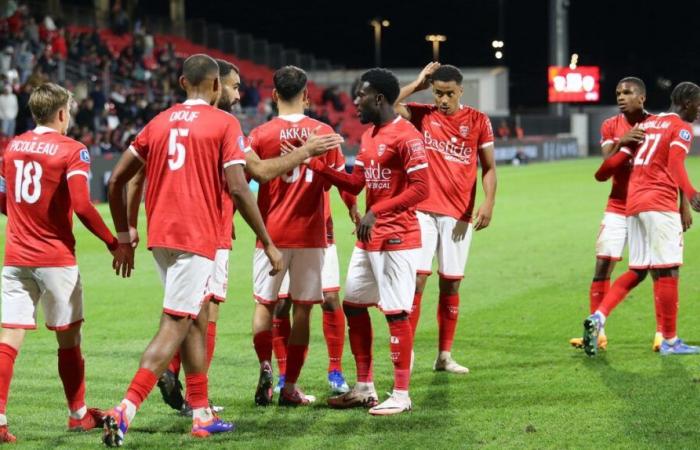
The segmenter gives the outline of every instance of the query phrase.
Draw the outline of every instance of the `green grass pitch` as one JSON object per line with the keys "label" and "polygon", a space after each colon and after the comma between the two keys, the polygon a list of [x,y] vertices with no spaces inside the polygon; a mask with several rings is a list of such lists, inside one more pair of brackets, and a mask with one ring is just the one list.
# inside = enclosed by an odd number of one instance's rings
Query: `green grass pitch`
{"label": "green grass pitch", "polygon": [[[314,312],[311,349],[299,383],[306,391],[320,397],[316,405],[305,409],[256,408],[252,402],[258,372],[250,331],[253,303],[251,296],[252,232],[236,217],[238,237],[231,257],[228,301],[222,306],[216,353],[210,375],[210,398],[226,408],[222,416],[237,423],[237,432],[199,442],[188,435],[190,423],[163,404],[156,389],[134,420],[124,445],[130,448],[393,448],[697,448],[700,444],[698,428],[700,357],[661,357],[651,351],[654,323],[650,281],[646,281],[613,314],[607,328],[610,343],[608,351],[593,360],[568,347],[568,339],[581,334],[581,323],[587,314],[588,288],[594,265],[594,244],[609,187],[592,179],[599,160],[592,159],[514,167],[500,167],[497,203],[491,227],[475,234],[461,294],[462,306],[453,354],[473,372],[463,377],[435,373],[431,370],[437,344],[436,308],[437,278],[430,278],[415,346],[416,361],[410,389],[415,411],[393,417],[371,417],[365,410],[337,411],[327,409],[326,354],[318,308]],[[110,272],[110,258],[103,245],[76,220],[78,255],[85,292],[84,352],[87,368],[87,398],[89,406],[110,407],[120,400],[159,321],[162,291],[151,256],[143,245],[138,249],[135,275],[129,280],[119,279]],[[56,345],[53,335],[44,328],[29,333],[16,365],[8,407],[10,426],[22,448],[96,448],[100,443],[100,433],[71,434],[66,432],[66,406],[57,372]],[[685,249],[686,265],[682,270],[679,331],[690,342],[700,343],[700,289],[700,218],[697,225],[686,234]],[[382,399],[392,383],[386,323],[374,310],[376,384]],[[354,239],[344,206],[334,191],[334,214],[343,281]],[[354,380],[354,365],[347,342],[343,362],[348,381]],[[690,158],[688,165],[691,176],[700,185],[700,159]],[[618,275],[626,265],[626,260],[615,270]]]}

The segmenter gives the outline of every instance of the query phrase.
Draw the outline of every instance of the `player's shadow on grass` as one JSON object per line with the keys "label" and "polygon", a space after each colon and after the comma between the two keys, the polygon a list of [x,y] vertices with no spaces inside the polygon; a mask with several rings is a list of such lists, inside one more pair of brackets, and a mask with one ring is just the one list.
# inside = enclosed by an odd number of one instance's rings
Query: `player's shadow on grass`
{"label": "player's shadow on grass", "polygon": [[[618,369],[609,362],[605,356],[588,360],[583,366],[591,372],[597,373],[609,392],[614,394],[624,405],[616,416],[626,438],[640,445],[667,448],[697,448],[700,437],[700,430],[697,426],[697,412],[700,408],[700,374],[691,374],[683,364],[691,360],[695,364],[700,363],[700,358],[685,356],[665,356],[649,355],[658,359],[653,370],[626,371]],[[592,402],[595,402],[596,392],[591,395]],[[615,365],[625,365],[621,362]]]}

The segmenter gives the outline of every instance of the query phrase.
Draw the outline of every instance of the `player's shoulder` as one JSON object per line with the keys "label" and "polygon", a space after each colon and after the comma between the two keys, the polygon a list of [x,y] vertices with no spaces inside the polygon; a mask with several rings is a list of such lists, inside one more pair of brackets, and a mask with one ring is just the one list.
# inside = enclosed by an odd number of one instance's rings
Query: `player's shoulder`
{"label": "player's shoulder", "polygon": [[414,124],[410,121],[398,115],[393,124],[392,124],[397,132],[402,135],[412,135],[416,134],[419,136],[423,136],[418,130]]}
{"label": "player's shoulder", "polygon": [[458,120],[463,120],[466,118],[470,118],[474,120],[489,120],[488,115],[480,110],[476,108],[472,107],[468,105],[460,105],[460,107],[457,111],[452,117]]}
{"label": "player's shoulder", "polygon": [[336,131],[329,124],[308,116],[304,116],[300,121],[300,125],[301,125],[307,128],[314,129],[318,128],[319,129],[317,134],[320,135],[333,133]]}
{"label": "player's shoulder", "polygon": [[417,112],[430,113],[437,112],[437,106],[434,104],[430,104],[414,102],[409,102],[404,105],[413,112]]}

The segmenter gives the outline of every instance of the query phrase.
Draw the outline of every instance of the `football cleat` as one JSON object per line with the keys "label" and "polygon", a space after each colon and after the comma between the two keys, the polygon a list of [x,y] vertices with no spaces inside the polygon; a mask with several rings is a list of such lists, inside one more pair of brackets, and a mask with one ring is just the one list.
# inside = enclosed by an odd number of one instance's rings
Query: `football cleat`
{"label": "football cleat", "polygon": [[663,341],[663,337],[662,333],[656,331],[652,346],[652,350],[655,352],[659,352]]}
{"label": "football cleat", "polygon": [[279,376],[278,382],[274,389],[274,393],[279,394],[279,393],[284,386],[285,384],[285,375],[283,374]]}
{"label": "football cleat", "polygon": [[686,344],[680,339],[676,339],[675,343],[671,344],[664,340],[660,347],[660,354],[664,356],[671,355],[683,355],[696,354],[700,353],[700,347],[696,346],[691,346]]}
{"label": "football cleat", "polygon": [[124,437],[128,429],[129,423],[126,414],[126,406],[122,404],[107,412],[103,419],[103,443],[109,447],[119,447],[123,445]]}
{"label": "football cleat", "polygon": [[599,315],[593,314],[586,318],[583,324],[584,329],[583,336],[583,348],[585,353],[589,356],[596,356],[598,349],[598,342],[602,325]]}
{"label": "football cleat", "polygon": [[235,429],[235,424],[223,421],[218,416],[213,416],[213,418],[207,421],[203,421],[194,418],[191,433],[192,436],[200,438],[204,438],[209,437],[211,434],[233,432]]}
{"label": "football cleat", "polygon": [[105,416],[105,411],[95,408],[89,408],[82,419],[76,419],[69,416],[68,423],[68,431],[82,432],[96,428],[101,428],[103,425],[103,416]]}
{"label": "football cleat", "polygon": [[392,394],[389,398],[382,403],[368,410],[368,412],[373,415],[395,415],[412,409],[412,404],[409,397],[401,398]]}
{"label": "football cleat", "polygon": [[458,374],[468,374],[470,370],[466,367],[462,366],[455,361],[450,357],[442,358],[438,357],[435,362],[433,368],[434,371],[444,371],[449,373]]}
{"label": "football cleat", "polygon": [[5,443],[15,443],[17,439],[14,435],[10,433],[7,425],[3,425],[1,426],[0,427],[0,444]]}
{"label": "football cleat", "polygon": [[279,406],[290,406],[294,407],[301,406],[306,406],[316,401],[315,397],[311,395],[305,395],[299,388],[295,388],[291,393],[284,389],[283,388],[280,392],[278,403]]}
{"label": "football cleat", "polygon": [[350,389],[341,371],[334,370],[328,373],[328,381],[331,393],[335,395],[347,393]]}
{"label": "football cleat", "polygon": [[179,411],[183,408],[184,400],[182,394],[182,385],[176,374],[169,370],[166,370],[160,377],[157,384],[161,393],[164,402],[172,408]]}
{"label": "football cleat", "polygon": [[272,392],[273,379],[272,368],[268,362],[264,362],[260,368],[260,372],[259,379],[255,394],[255,403],[259,406],[266,406],[272,403],[273,390]]}
{"label": "football cleat", "polygon": [[378,397],[375,391],[364,391],[360,390],[355,387],[344,394],[328,398],[327,402],[330,407],[338,409],[346,409],[359,407],[366,408],[371,408],[378,405]]}
{"label": "football cleat", "polygon": [[[598,350],[606,350],[607,348],[608,342],[607,338],[605,334],[599,334],[598,341]],[[572,338],[569,342],[572,347],[579,349],[583,349],[583,338]]]}

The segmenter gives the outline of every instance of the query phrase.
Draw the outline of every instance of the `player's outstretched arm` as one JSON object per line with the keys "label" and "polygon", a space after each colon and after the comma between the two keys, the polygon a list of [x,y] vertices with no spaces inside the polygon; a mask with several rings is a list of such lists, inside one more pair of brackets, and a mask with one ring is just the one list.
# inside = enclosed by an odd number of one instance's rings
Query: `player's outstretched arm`
{"label": "player's outstretched arm", "polygon": [[136,248],[139,242],[138,227],[138,218],[141,200],[143,197],[143,192],[145,185],[145,169],[142,167],[129,181],[127,185],[127,212],[130,237],[132,247]]}
{"label": "player's outstretched arm", "polygon": [[332,149],[340,146],[344,141],[343,137],[335,133],[323,135],[316,135],[320,125],[310,135],[304,144],[290,152],[276,158],[261,160],[258,155],[251,151],[246,154],[246,170],[258,183],[265,183],[292,170],[301,164],[309,158],[321,155]]}
{"label": "player's outstretched arm", "polygon": [[625,165],[632,156],[632,152],[626,148],[622,148],[609,158],[605,159],[595,174],[595,180],[602,182],[606,181],[611,177],[622,167]]}
{"label": "player's outstretched arm", "polygon": [[140,170],[143,164],[131,151],[126,151],[122,155],[113,172],[108,184],[108,196],[110,208],[116,231],[120,247],[122,251],[118,258],[115,256],[113,263],[113,267],[118,275],[120,274],[124,277],[129,277],[134,267],[134,250],[131,244],[131,240],[129,232],[129,224],[127,210],[127,204],[125,196],[125,188],[130,179]]}
{"label": "player's outstretched arm", "polygon": [[250,190],[244,174],[243,165],[235,164],[225,168],[226,181],[229,188],[229,192],[235,203],[236,208],[254,232],[262,244],[266,254],[273,268],[269,275],[275,275],[282,267],[282,256],[272,241],[267,231],[263,220],[255,199]]}
{"label": "player's outstretched arm", "polygon": [[80,174],[69,177],[67,181],[71,203],[75,213],[88,230],[105,243],[110,251],[115,251],[118,247],[118,242],[105,223],[100,215],[91,202],[90,197],[87,177]]}
{"label": "player's outstretched arm", "polygon": [[357,227],[361,218],[358,210],[357,203],[357,197],[345,191],[339,189],[340,196],[346,206],[348,210],[349,216],[351,220],[355,225]]}
{"label": "player's outstretched arm", "polygon": [[483,147],[478,150],[479,159],[482,169],[482,186],[484,193],[484,200],[478,209],[476,215],[474,222],[474,230],[477,231],[488,227],[491,221],[494,207],[497,185],[496,166],[494,154],[494,146],[492,143]]}
{"label": "player's outstretched arm", "polygon": [[430,85],[430,77],[435,70],[440,67],[440,63],[436,62],[431,62],[427,65],[426,65],[415,80],[407,85],[401,88],[400,93],[395,104],[394,108],[397,113],[406,119],[410,121],[411,114],[409,109],[401,103],[408,97],[416,92],[427,89]]}
{"label": "player's outstretched arm", "polygon": [[689,179],[685,166],[685,161],[686,155],[685,151],[672,145],[669,153],[668,166],[671,176],[685,196],[688,199],[691,206],[696,212],[700,212],[700,195],[693,186]]}
{"label": "player's outstretched arm", "polygon": [[332,184],[352,195],[358,195],[362,190],[365,185],[364,168],[361,161],[356,161],[353,171],[350,175],[344,171],[338,171],[328,166],[323,162],[318,159],[312,159],[309,163],[309,167],[315,172],[321,175],[325,178]]}

